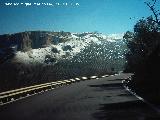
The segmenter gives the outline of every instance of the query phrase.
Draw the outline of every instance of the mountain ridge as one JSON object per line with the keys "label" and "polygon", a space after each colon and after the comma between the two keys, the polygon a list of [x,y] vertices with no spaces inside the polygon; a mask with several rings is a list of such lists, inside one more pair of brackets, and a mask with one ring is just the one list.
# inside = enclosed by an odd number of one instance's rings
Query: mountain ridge
{"label": "mountain ridge", "polygon": [[[122,39],[122,34],[121,35],[117,34],[117,35],[116,37],[116,34],[104,35],[100,33],[93,32],[75,33],[60,31],[60,32],[42,31],[24,31],[26,32],[21,32],[13,34],[8,34],[0,35],[0,46],[1,48],[8,47],[12,46],[17,45],[17,50],[23,51],[27,51],[31,49],[43,48],[44,47],[48,46],[48,45],[53,43],[54,44],[58,44],[58,42],[63,42],[69,38],[73,37],[77,39],[80,38],[87,36],[88,34],[93,35],[90,37],[97,37],[99,39],[107,39],[111,41],[113,41],[117,39],[117,37],[118,35],[119,39]],[[121,38],[120,38],[119,36],[121,36]]]}
{"label": "mountain ridge", "polygon": [[[60,32],[42,31],[27,31],[25,32],[20,32],[20,33],[0,35],[0,48],[14,48],[14,52],[16,61],[19,61],[25,63],[31,63],[35,62],[44,63],[50,63],[52,60],[52,63],[57,63],[57,61],[65,59],[71,59],[78,54],[86,49],[87,47],[92,46],[90,49],[93,49],[98,45],[101,45],[98,47],[101,47],[107,50],[108,49],[103,47],[105,46],[108,47],[109,49],[109,44],[113,42],[115,45],[115,43],[121,41],[123,44],[123,34],[115,34],[105,35],[101,33],[93,32],[74,33],[61,31]],[[105,53],[103,50],[103,54],[107,54],[111,54],[113,51]],[[97,51],[97,54],[100,54],[100,51]],[[116,45],[115,48],[116,46],[118,47],[120,45]],[[109,55],[109,59],[111,58]]]}
{"label": "mountain ridge", "polygon": [[0,90],[4,90],[14,88],[12,89],[51,81],[65,79],[69,79],[77,77],[108,74],[115,73],[119,71],[123,71],[124,67],[126,63],[125,57],[125,53],[127,53],[127,47],[125,43],[122,38],[123,35],[104,35],[100,33],[92,32],[94,33],[86,32],[82,33],[58,32],[51,32],[34,31],[30,32],[17,33],[12,35],[6,35],[0,36],[0,76],[3,81],[0,81],[1,85]]}

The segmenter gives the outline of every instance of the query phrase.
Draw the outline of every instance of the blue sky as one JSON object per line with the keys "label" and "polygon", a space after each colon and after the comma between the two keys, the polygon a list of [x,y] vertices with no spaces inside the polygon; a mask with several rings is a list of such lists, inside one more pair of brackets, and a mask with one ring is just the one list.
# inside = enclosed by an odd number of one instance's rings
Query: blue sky
{"label": "blue sky", "polygon": [[[132,29],[137,20],[143,17],[149,16],[151,13],[147,7],[144,3],[145,0],[0,0],[0,34],[13,33],[25,31],[36,30],[60,31],[60,30],[72,32],[90,32],[97,31],[103,33],[122,33]],[[59,6],[61,7],[56,6],[52,7],[46,6],[39,6],[41,7],[33,6],[28,7],[20,6],[17,7],[13,6],[5,6],[4,3],[9,2],[11,3],[16,2],[33,2],[31,3],[38,2],[53,3],[53,4],[57,2],[61,3],[66,2],[70,5],[66,6]],[[71,6],[70,3],[79,3],[79,6]]]}

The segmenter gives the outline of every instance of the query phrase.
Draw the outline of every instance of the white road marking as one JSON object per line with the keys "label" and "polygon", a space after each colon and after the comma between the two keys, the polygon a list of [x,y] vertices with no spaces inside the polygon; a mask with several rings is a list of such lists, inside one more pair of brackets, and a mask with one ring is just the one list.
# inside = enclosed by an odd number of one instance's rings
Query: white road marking
{"label": "white road marking", "polygon": [[86,77],[82,77],[83,80],[87,80],[89,78]]}
{"label": "white road marking", "polygon": [[75,80],[74,79],[70,79],[70,81],[75,82]]}
{"label": "white road marking", "polygon": [[[52,88],[55,86],[56,87],[57,86],[58,87],[60,85],[65,85],[63,84],[68,85],[67,83],[70,83],[82,80],[79,78],[74,78],[76,79],[72,79],[59,81],[48,83],[38,85],[27,87],[29,88],[28,89],[32,87],[35,87],[35,91],[36,89],[36,88],[43,85],[43,86],[46,85],[48,86],[46,87],[52,87],[50,89],[45,89],[38,92],[34,92],[33,94],[28,94],[30,93],[26,94],[26,96],[25,97],[21,97],[14,99],[16,98],[11,98],[10,101],[7,97],[6,100],[6,102],[2,103],[4,102],[0,101],[0,105],[4,105],[12,102],[26,98],[37,94],[41,94],[50,90],[54,89],[56,88]],[[13,90],[10,92],[15,91],[15,93],[11,93],[14,95],[15,94],[19,95],[16,91],[20,90],[18,88],[17,90]],[[93,79],[100,79],[96,77],[98,76],[91,76],[90,78]],[[86,77],[82,77],[83,80],[87,80],[88,78]],[[26,91],[27,88],[22,88],[20,89],[25,89]],[[7,94],[9,91],[6,91]],[[25,91],[24,93],[26,93]],[[34,88],[33,89],[34,91]],[[23,91],[22,92],[23,94]]]}
{"label": "white road marking", "polygon": [[97,78],[97,76],[92,76],[89,78],[93,79]]}
{"label": "white road marking", "polygon": [[102,78],[110,76],[108,75],[104,75],[100,77],[102,77]]}
{"label": "white road marking", "polygon": [[75,78],[75,80],[80,81],[80,78]]}

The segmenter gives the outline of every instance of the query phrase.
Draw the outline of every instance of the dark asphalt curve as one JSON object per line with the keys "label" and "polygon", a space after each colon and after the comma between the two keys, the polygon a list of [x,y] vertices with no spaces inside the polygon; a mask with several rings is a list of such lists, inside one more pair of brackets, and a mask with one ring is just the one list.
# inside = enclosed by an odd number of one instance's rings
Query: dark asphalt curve
{"label": "dark asphalt curve", "polygon": [[105,78],[83,81],[66,86],[60,87],[50,91],[23,99],[19,100],[15,102],[0,106],[0,120],[98,120],[155,120],[160,120],[158,115],[154,111],[141,101],[124,89],[121,83],[121,80],[131,75],[132,74],[119,74],[121,75],[111,76]]}

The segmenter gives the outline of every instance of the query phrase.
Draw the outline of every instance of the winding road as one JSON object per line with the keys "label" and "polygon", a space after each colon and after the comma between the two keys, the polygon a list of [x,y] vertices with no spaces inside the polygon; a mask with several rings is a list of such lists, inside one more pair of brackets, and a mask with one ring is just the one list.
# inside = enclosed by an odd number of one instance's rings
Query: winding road
{"label": "winding road", "polygon": [[103,78],[88,80],[79,82],[64,86],[33,96],[23,99],[19,100],[15,102],[0,106],[0,120],[160,120],[160,118],[158,114],[146,104],[141,101],[129,92],[125,90],[121,82],[124,79],[128,78],[132,74],[125,74],[121,74],[107,77]]}

